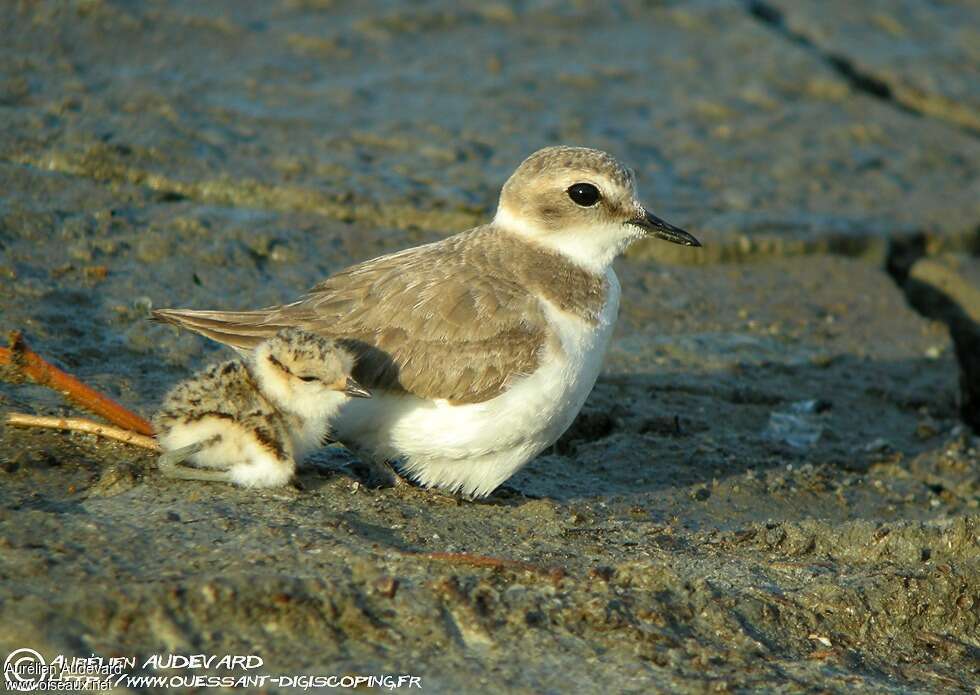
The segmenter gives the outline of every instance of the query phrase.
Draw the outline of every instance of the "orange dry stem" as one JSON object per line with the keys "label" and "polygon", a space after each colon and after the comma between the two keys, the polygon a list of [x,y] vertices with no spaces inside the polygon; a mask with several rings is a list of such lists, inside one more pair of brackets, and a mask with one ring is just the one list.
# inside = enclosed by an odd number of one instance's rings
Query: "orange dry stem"
{"label": "orange dry stem", "polygon": [[145,419],[106,396],[86,385],[76,378],[51,364],[29,348],[18,330],[11,333],[9,348],[0,348],[0,365],[7,365],[20,375],[37,384],[56,390],[78,405],[104,418],[117,426],[148,436],[154,435],[151,424]]}
{"label": "orange dry stem", "polygon": [[434,551],[432,552],[404,552],[403,554],[432,560],[446,562],[450,564],[516,570],[548,575],[555,577],[559,577],[565,573],[559,568],[547,568],[519,561],[463,552],[454,552]]}

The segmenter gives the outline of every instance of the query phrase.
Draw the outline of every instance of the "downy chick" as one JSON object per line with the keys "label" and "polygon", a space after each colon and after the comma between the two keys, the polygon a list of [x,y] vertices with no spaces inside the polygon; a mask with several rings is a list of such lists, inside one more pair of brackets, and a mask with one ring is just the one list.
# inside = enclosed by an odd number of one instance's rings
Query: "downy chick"
{"label": "downy chick", "polygon": [[355,357],[333,340],[287,327],[259,345],[246,362],[231,361],[212,366],[178,385],[167,395],[153,422],[163,454],[160,458],[160,469],[168,476],[187,479],[228,482],[247,487],[274,487],[286,484],[294,476],[297,461],[322,443],[329,431],[330,420],[350,397],[371,397],[351,376]]}

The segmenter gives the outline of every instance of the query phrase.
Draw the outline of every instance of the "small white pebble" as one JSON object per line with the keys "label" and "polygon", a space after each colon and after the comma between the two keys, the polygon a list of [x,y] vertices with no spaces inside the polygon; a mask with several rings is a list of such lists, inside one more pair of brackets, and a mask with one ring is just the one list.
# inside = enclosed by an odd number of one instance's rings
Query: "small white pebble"
{"label": "small white pebble", "polygon": [[813,633],[813,634],[808,635],[808,639],[813,640],[818,642],[825,647],[831,647],[832,645],[831,641],[827,637]]}

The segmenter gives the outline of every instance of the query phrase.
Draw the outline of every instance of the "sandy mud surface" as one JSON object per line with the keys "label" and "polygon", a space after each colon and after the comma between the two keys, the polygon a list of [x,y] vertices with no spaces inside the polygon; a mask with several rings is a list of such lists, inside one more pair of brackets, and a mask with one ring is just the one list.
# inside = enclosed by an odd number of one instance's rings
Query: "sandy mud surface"
{"label": "sandy mud surface", "polygon": [[[151,307],[251,308],[289,300],[317,280],[357,260],[436,239],[489,218],[502,182],[524,155],[558,141],[606,148],[637,169],[642,196],[657,213],[702,238],[702,252],[647,242],[617,265],[625,295],[619,327],[598,384],[570,432],[487,501],[472,504],[413,488],[376,488],[344,448],[326,448],[301,477],[303,490],[256,492],[163,479],[148,454],[87,436],[0,427],[0,656],[25,646],[46,655],[257,654],[270,674],[415,674],[428,692],[974,692],[980,679],[980,304],[980,84],[976,4],[967,2],[619,2],[612,4],[317,1],[138,2],[49,0],[0,3],[0,330],[23,329],[35,350],[146,415],[172,383],[226,353],[205,341],[146,321]],[[50,391],[0,383],[0,412],[73,413]],[[470,553],[514,561],[496,569],[447,561],[438,553]]]}

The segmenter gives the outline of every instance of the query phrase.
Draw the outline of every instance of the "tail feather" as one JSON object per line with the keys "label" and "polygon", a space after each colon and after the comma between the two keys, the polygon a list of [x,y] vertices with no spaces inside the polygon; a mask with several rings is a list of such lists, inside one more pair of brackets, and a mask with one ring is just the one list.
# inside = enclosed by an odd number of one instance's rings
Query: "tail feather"
{"label": "tail feather", "polygon": [[264,311],[231,312],[196,310],[161,309],[154,311],[152,315],[155,320],[193,331],[215,341],[240,350],[250,350],[267,338],[273,335],[287,325],[280,323],[268,322],[269,313]]}

